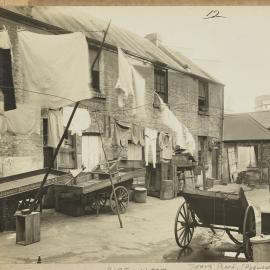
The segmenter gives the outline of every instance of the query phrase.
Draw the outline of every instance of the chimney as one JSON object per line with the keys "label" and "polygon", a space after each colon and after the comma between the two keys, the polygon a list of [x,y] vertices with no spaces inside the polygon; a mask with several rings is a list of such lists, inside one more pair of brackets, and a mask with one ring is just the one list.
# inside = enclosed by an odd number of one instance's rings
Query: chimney
{"label": "chimney", "polygon": [[147,39],[152,42],[152,43],[158,47],[159,45],[160,43],[161,45],[162,39],[160,35],[161,34],[155,33],[151,33],[149,34],[148,34],[144,37]]}

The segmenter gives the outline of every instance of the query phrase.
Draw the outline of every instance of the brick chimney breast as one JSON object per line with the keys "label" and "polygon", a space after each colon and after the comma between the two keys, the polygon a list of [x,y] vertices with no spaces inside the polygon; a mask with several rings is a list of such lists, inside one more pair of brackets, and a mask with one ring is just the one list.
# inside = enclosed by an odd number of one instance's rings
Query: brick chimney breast
{"label": "brick chimney breast", "polygon": [[158,47],[161,42],[162,42],[162,38],[161,38],[160,34],[156,33],[151,33],[149,34],[148,34],[144,37],[147,39],[152,42],[152,43]]}

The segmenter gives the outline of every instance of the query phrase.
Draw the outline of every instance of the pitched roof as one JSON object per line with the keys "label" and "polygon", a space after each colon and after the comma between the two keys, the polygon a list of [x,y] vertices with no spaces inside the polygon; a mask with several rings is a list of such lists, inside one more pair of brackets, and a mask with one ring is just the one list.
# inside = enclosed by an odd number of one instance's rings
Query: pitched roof
{"label": "pitched roof", "polygon": [[265,127],[265,128],[270,129],[270,111],[258,111],[254,112],[250,112],[249,114],[258,122]]}
{"label": "pitched roof", "polygon": [[178,51],[172,49],[160,43],[159,48],[167,54],[185,69],[190,71],[191,73],[203,78],[217,82],[218,82],[218,80],[208,73],[202,69],[196,64],[188,58]]}
{"label": "pitched roof", "polygon": [[225,115],[224,118],[224,124],[223,141],[250,141],[254,140],[258,141],[265,140],[270,140],[270,131],[268,130],[262,125],[258,122],[248,113],[240,113],[242,114],[237,114]]}
{"label": "pitched roof", "polygon": [[[162,48],[157,47],[149,40],[136,34],[112,24],[106,38],[106,43],[115,46],[119,46],[123,49],[145,58],[153,62],[160,62],[166,64],[170,68],[193,75],[204,78],[210,81],[221,84],[221,83],[205,72],[197,67],[192,61],[177,52],[177,57],[172,57],[172,55]],[[97,41],[101,41],[103,37],[103,33],[100,31],[106,29],[108,23],[100,19],[93,17],[89,12],[89,10],[84,10],[80,7],[66,7],[34,6],[31,10],[31,18],[32,18],[57,27],[74,32],[79,31],[85,32],[86,36]],[[12,7],[11,11],[26,15],[23,9],[19,7]],[[186,69],[185,65],[181,64],[181,60],[188,65],[190,69]]]}

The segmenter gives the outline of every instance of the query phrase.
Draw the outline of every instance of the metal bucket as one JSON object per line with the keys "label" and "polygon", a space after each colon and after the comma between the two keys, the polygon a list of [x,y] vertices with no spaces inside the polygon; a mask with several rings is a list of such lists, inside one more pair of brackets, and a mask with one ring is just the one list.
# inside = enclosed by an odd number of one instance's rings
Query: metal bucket
{"label": "metal bucket", "polygon": [[144,203],[146,202],[147,194],[147,189],[143,187],[135,187],[134,190],[135,190],[134,197],[134,201],[137,203]]}
{"label": "metal bucket", "polygon": [[256,262],[270,262],[270,236],[269,236],[262,235],[251,238],[250,240],[252,244],[253,250],[253,261]]}

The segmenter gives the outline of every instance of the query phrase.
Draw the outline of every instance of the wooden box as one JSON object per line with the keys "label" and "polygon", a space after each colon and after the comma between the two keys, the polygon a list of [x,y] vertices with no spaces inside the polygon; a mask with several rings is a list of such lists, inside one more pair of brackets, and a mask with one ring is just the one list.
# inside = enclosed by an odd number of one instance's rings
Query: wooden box
{"label": "wooden box", "polygon": [[40,241],[40,212],[33,212],[29,214],[21,214],[21,212],[15,213],[16,217],[16,243],[19,244],[23,245],[27,245]]}

